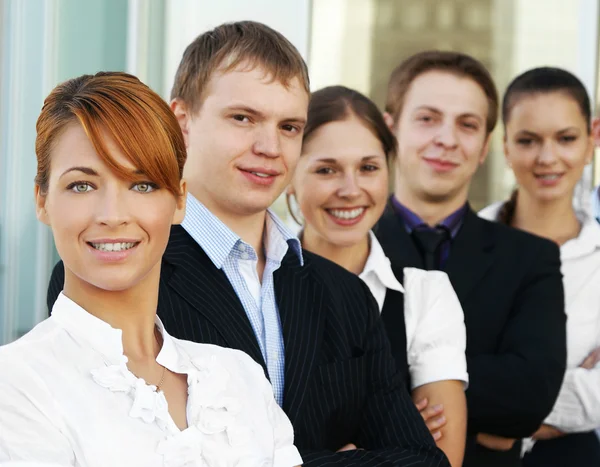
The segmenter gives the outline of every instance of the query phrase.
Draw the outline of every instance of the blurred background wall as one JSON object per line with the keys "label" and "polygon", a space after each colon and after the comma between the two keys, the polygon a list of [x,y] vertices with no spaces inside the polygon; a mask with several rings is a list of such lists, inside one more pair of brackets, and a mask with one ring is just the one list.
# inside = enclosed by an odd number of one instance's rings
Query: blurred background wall
{"label": "blurred background wall", "polygon": [[[0,345],[23,334],[47,315],[45,299],[49,274],[57,259],[49,229],[36,221],[33,200],[33,181],[36,165],[34,149],[35,123],[44,98],[57,83],[77,75],[105,70],[121,70],[135,74],[167,99],[183,49],[199,34],[223,22],[248,19],[264,22],[283,33],[295,44],[309,64],[313,89],[340,83],[360,90],[382,106],[388,74],[399,62],[413,53],[428,48],[459,50],[476,56],[490,68],[501,93],[513,76],[533,66],[550,65],[563,67],[578,75],[598,103],[600,0],[297,0],[284,2],[275,0],[0,0]],[[470,200],[476,208],[505,197],[515,183],[506,168],[500,146],[502,131],[496,131],[490,156],[473,184]],[[579,197],[583,203],[591,187],[594,171],[590,168],[581,183]],[[274,208],[286,218],[284,203],[279,199]],[[600,164],[596,164],[596,180],[600,181]]]}

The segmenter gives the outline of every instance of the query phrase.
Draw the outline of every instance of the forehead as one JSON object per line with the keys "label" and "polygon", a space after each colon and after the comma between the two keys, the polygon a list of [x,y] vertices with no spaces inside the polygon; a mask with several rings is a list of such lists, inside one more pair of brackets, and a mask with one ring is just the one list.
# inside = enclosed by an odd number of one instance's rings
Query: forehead
{"label": "forehead", "polygon": [[[97,170],[103,169],[110,170],[106,163],[98,154],[92,142],[87,135],[82,125],[77,120],[67,125],[57,138],[51,153],[51,167],[57,169],[56,172],[62,173],[61,169],[67,169],[71,167],[82,166],[86,166],[93,167]],[[102,142],[107,151],[117,164],[124,168],[134,170],[137,169],[132,163],[119,149],[113,139],[109,134],[104,131],[102,133]]]}
{"label": "forehead", "polygon": [[365,123],[355,117],[351,117],[346,120],[331,122],[319,127],[304,145],[303,152],[311,158],[316,157],[320,158],[324,157],[336,159],[380,155],[385,157],[383,147],[379,139]]}
{"label": "forehead", "polygon": [[517,97],[510,113],[510,119],[507,123],[507,127],[515,129],[533,129],[553,131],[564,129],[571,126],[584,127],[586,124],[585,119],[577,102],[570,96],[561,92],[553,92],[549,93],[539,93]]}
{"label": "forehead", "polygon": [[484,91],[476,81],[468,77],[442,71],[429,71],[418,76],[413,80],[406,94],[404,104],[405,110],[413,110],[418,107],[431,107],[441,112],[453,115],[474,114],[486,120],[488,111],[488,101]]}
{"label": "forehead", "polygon": [[251,67],[243,64],[230,71],[224,72],[216,71],[209,80],[204,98],[204,105],[214,105],[221,107],[236,105],[249,107],[262,113],[283,118],[305,118],[308,109],[309,95],[305,89],[299,77],[294,77],[285,85],[279,81],[273,80],[271,74],[259,66]]}

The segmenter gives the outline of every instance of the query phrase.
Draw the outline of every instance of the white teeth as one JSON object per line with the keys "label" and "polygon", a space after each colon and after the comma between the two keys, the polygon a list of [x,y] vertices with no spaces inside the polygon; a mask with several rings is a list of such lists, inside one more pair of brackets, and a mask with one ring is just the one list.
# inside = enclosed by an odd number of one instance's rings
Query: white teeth
{"label": "white teeth", "polygon": [[341,210],[331,209],[327,211],[335,217],[342,219],[349,220],[358,218],[364,212],[365,208],[357,208],[352,210]]}
{"label": "white teeth", "polygon": [[256,172],[250,172],[253,174],[262,178],[266,178],[270,176],[269,174],[260,173]]}
{"label": "white teeth", "polygon": [[126,243],[90,243],[96,250],[108,252],[118,252],[128,250],[134,247],[137,243],[128,242]]}
{"label": "white teeth", "polygon": [[538,175],[538,179],[539,178],[546,180],[555,180],[559,178],[561,176],[557,174],[548,174],[546,175]]}

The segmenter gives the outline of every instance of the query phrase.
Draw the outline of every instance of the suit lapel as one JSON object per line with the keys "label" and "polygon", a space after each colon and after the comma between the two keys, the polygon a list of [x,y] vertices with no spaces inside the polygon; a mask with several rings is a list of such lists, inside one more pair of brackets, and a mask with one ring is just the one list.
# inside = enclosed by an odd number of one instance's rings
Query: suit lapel
{"label": "suit lapel", "polygon": [[322,308],[326,306],[324,298],[324,289],[322,285],[315,282],[310,274],[311,264],[309,255],[305,255],[305,266],[300,266],[297,257],[292,251],[288,251],[280,267],[274,274],[275,293],[278,305],[284,339],[285,351],[285,371],[284,410],[293,421],[298,418],[316,358],[321,345],[325,312]]}
{"label": "suit lapel", "polygon": [[464,302],[468,295],[481,281],[493,262],[493,248],[495,240],[494,230],[488,222],[480,218],[469,208],[465,216],[464,222],[452,244],[449,259],[445,269],[459,298]]}
{"label": "suit lapel", "polygon": [[[481,280],[493,262],[493,247],[495,240],[494,231],[487,222],[480,219],[470,208],[466,212],[464,222],[451,247],[449,259],[444,270],[449,276],[458,296],[463,300]],[[402,277],[402,271],[404,267],[411,267],[424,268],[423,261],[411,237],[389,203],[375,229],[375,233],[391,263],[396,277]]]}
{"label": "suit lapel", "polygon": [[389,202],[386,210],[376,226],[374,231],[383,248],[386,255],[390,259],[394,273],[400,281],[403,276],[403,268],[408,267],[424,268],[423,260],[412,239],[406,230],[404,225],[394,211]]}
{"label": "suit lapel", "polygon": [[238,297],[224,272],[216,268],[210,259],[202,249],[181,226],[173,226],[171,230],[171,236],[163,259],[174,266],[173,274],[168,278],[168,286],[177,293],[191,305],[195,311],[201,314],[214,325],[229,347],[241,350],[245,352],[262,365],[266,373],[266,366],[253,330],[245,311]]}

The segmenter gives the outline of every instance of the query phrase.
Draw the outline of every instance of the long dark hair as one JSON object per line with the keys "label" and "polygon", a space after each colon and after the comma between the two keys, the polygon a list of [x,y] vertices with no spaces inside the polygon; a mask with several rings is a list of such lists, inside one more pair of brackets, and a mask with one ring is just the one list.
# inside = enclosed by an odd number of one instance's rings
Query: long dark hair
{"label": "long dark hair", "polygon": [[[529,70],[518,76],[510,83],[504,95],[502,103],[502,118],[505,134],[508,121],[510,120],[512,109],[523,98],[538,94],[547,94],[555,92],[562,92],[574,100],[578,105],[582,115],[585,119],[588,135],[591,130],[591,106],[589,96],[582,82],[573,74],[563,69],[551,67],[541,67]],[[515,189],[508,200],[502,206],[496,219],[500,222],[508,225],[512,223],[516,209],[517,201],[517,190]]]}

